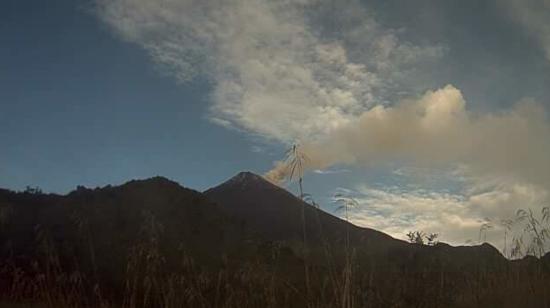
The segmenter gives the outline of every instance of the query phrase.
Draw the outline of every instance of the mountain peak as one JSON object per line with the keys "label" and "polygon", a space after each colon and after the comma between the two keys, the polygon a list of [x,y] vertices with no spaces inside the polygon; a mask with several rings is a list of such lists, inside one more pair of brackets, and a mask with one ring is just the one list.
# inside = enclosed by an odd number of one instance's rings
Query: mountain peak
{"label": "mountain peak", "polygon": [[181,185],[180,184],[165,177],[160,176],[151,177],[151,178],[136,180],[132,180],[122,185],[125,186],[134,186],[132,185],[141,186],[174,186],[181,187]]}
{"label": "mountain peak", "polygon": [[265,179],[261,176],[252,172],[248,171],[243,171],[241,172],[240,172],[230,179],[230,181],[265,181]]}
{"label": "mountain peak", "polygon": [[263,177],[259,175],[249,171],[240,172],[219,186],[228,186],[244,188],[257,187],[255,188],[270,186],[268,187],[275,186]]}
{"label": "mountain peak", "polygon": [[184,191],[192,190],[185,187],[176,182],[165,177],[159,176],[149,178],[134,180],[125,183],[119,186],[108,186],[104,189],[119,191],[123,192],[140,193],[144,193],[152,195],[162,195],[168,192],[174,193]]}
{"label": "mountain peak", "polygon": [[221,205],[222,209],[231,216],[245,222],[252,229],[272,240],[300,239],[304,228],[302,217],[308,222],[306,228],[311,240],[321,241],[328,240],[328,238],[321,239],[321,233],[326,231],[333,243],[342,243],[342,238],[350,229],[356,241],[361,241],[367,237],[371,244],[375,242],[380,247],[403,244],[387,235],[374,230],[356,227],[341,219],[325,212],[307,203],[288,191],[270,182],[261,176],[250,172],[241,172],[225,182],[204,192],[211,200]]}

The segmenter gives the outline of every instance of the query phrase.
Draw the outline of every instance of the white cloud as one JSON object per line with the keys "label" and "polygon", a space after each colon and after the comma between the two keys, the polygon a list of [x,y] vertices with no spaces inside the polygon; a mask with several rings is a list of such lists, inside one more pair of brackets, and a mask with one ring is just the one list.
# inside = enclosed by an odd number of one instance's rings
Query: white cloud
{"label": "white cloud", "polygon": [[340,168],[339,169],[333,168],[329,168],[325,169],[317,169],[313,170],[314,173],[322,175],[336,174],[347,173],[352,172],[348,169]]}
{"label": "white cloud", "polygon": [[[355,0],[333,3],[329,0],[293,0],[277,1],[255,0],[201,1],[190,0],[97,0],[99,15],[121,37],[146,49],[157,64],[183,82],[201,73],[213,82],[211,117],[215,123],[230,125],[267,138],[290,143],[298,139],[310,140],[348,123],[374,104],[388,101],[401,75],[417,62],[441,57],[443,48],[436,46],[417,46],[410,42],[401,41],[398,30],[385,29],[374,20],[360,3]],[[331,21],[338,22],[340,31],[328,34]],[[323,20],[322,15],[336,4],[339,10],[330,10],[330,20]]]}
{"label": "white cloud", "polygon": [[439,233],[442,241],[457,245],[465,244],[469,240],[476,244],[479,240],[480,226],[488,221],[494,228],[482,234],[482,241],[487,240],[501,249],[505,246],[503,240],[504,229],[501,224],[502,220],[513,218],[518,207],[523,208],[530,208],[537,213],[548,199],[548,193],[544,190],[536,188],[532,186],[515,183],[501,183],[500,185],[488,187],[474,187],[459,193],[439,192],[432,190],[398,188],[400,187],[379,189],[364,185],[357,188],[356,195],[361,206],[355,210],[351,218],[354,223],[363,226],[381,230],[397,238],[405,239],[405,234],[410,231],[420,230],[429,233]]}
{"label": "white cloud", "polygon": [[251,152],[256,153],[263,153],[265,152],[265,148],[255,145],[250,148]]}

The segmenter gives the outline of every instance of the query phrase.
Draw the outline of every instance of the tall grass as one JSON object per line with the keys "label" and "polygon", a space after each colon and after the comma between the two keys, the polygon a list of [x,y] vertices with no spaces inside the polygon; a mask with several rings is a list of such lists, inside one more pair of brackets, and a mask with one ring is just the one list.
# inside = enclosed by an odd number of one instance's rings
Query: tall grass
{"label": "tall grass", "polygon": [[[298,178],[299,194],[299,198],[304,202],[305,195],[303,189],[303,179],[306,162],[307,163],[308,159],[307,155],[302,151],[298,144],[295,144],[287,151],[285,163],[288,170],[288,180],[291,181],[295,178]],[[306,286],[306,295],[309,299],[310,293],[310,279],[308,259],[307,230],[305,211],[306,203],[303,202],[301,209],[301,217],[302,227],[304,258],[304,274]]]}
{"label": "tall grass", "polygon": [[520,209],[516,212],[516,216],[512,219],[507,220],[503,222],[505,235],[505,246],[507,249],[507,237],[512,233],[512,240],[510,252],[504,251],[505,255],[510,258],[520,258],[529,255],[540,258],[550,251],[550,207],[543,207],[539,216],[530,209]]}
{"label": "tall grass", "polygon": [[345,253],[345,260],[342,280],[344,285],[341,287],[342,303],[341,307],[346,308],[350,308],[354,306],[352,293],[353,285],[353,259],[356,251],[350,247],[350,219],[349,215],[351,209],[358,207],[359,203],[352,197],[341,194],[336,194],[333,198],[333,202],[337,204],[337,211],[344,211],[344,216],[347,223],[346,226]]}
{"label": "tall grass", "polygon": [[128,251],[125,274],[118,283],[121,292],[106,296],[100,291],[105,289],[101,280],[97,281],[79,266],[63,260],[48,231],[40,227],[35,231],[40,254],[30,261],[31,267],[21,266],[16,258],[2,262],[0,273],[0,303],[48,307],[285,307],[486,307],[502,307],[522,304],[528,307],[543,307],[548,304],[547,287],[550,280],[548,273],[540,270],[537,266],[525,268],[512,267],[495,273],[487,264],[472,265],[462,273],[445,271],[442,264],[430,261],[418,263],[408,260],[400,266],[388,267],[384,260],[366,255],[358,256],[352,253],[349,260],[345,254],[344,264],[338,261],[341,256],[331,255],[330,266],[312,266],[310,296],[307,296],[305,282],[291,275],[291,267],[283,252],[286,242],[269,247],[269,260],[250,260],[232,266],[230,260],[223,260],[221,266],[214,269],[205,267],[184,250],[180,250],[178,266],[168,263],[159,244],[165,234],[161,223],[151,215],[145,215],[139,241]]}
{"label": "tall grass", "polygon": [[[73,221],[84,251],[83,256],[76,254],[72,255],[53,239],[51,231],[43,225],[35,228],[36,253],[26,256],[12,255],[0,261],[0,306],[41,307],[298,307],[543,307],[549,306],[550,269],[539,262],[508,263],[503,267],[496,267],[480,255],[479,262],[467,263],[462,267],[447,263],[444,250],[438,250],[438,246],[410,246],[414,254],[375,255],[366,247],[359,249],[351,245],[350,232],[346,232],[344,246],[331,246],[328,242],[319,250],[315,250],[310,261],[310,282],[301,275],[292,273],[301,266],[298,254],[294,254],[289,242],[255,243],[256,253],[250,258],[219,255],[220,265],[209,266],[184,247],[171,247],[177,254],[177,263],[173,262],[162,245],[163,239],[167,236],[165,226],[151,212],[144,212],[140,231],[135,242],[128,248],[122,276],[111,283],[100,273],[110,275],[101,269],[91,226],[85,219],[75,214]],[[526,211],[528,216],[519,221],[532,225],[530,212]],[[536,231],[529,227],[530,234],[543,233],[538,225]],[[533,215],[540,223],[547,218]]]}

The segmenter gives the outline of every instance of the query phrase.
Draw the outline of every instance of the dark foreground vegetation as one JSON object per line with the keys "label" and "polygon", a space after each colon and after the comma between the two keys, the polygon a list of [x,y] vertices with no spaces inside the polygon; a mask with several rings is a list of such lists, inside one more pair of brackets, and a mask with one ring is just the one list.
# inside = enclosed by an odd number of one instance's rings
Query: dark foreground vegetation
{"label": "dark foreground vegetation", "polygon": [[202,193],[187,189],[163,178],[135,181],[119,186],[91,190],[81,187],[66,196],[47,195],[35,190],[22,193],[0,190],[0,306],[9,307],[550,307],[550,254],[510,261],[490,245],[455,247],[444,244],[424,245],[407,243],[370,229],[360,228],[328,214],[250,173],[241,173],[226,183]]}

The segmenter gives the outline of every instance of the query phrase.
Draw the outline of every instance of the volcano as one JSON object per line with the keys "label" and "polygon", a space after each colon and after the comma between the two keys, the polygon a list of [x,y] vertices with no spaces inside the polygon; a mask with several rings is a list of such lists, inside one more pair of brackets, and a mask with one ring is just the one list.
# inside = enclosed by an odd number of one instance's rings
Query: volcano
{"label": "volcano", "polygon": [[[339,289],[347,267],[354,272],[348,279],[359,297],[377,307],[391,306],[392,301],[397,300],[400,306],[448,306],[451,302],[460,303],[459,307],[479,306],[482,298],[490,307],[506,298],[515,304],[512,289],[525,293],[535,290],[541,297],[526,306],[539,307],[544,300],[546,282],[550,280],[550,254],[540,260],[533,257],[512,261],[506,260],[491,244],[455,247],[441,243],[432,246],[408,243],[373,229],[360,227],[332,215],[298,198],[284,189],[251,172],[241,172],[223,183],[201,193],[162,177],[131,181],[125,184],[92,189],[81,187],[66,195],[44,194],[38,191],[16,192],[0,189],[0,298],[13,298],[12,285],[26,276],[29,286],[15,296],[35,298],[32,287],[43,271],[51,275],[51,290],[60,290],[61,294],[73,286],[54,287],[68,275],[82,275],[90,285],[101,285],[105,295],[119,304],[127,294],[129,281],[143,281],[142,293],[155,277],[159,287],[153,294],[159,302],[165,286],[160,284],[176,278],[181,282],[181,294],[192,294],[188,297],[176,297],[188,306],[197,306],[195,292],[204,292],[203,299],[223,284],[228,292],[248,292],[242,286],[253,285],[264,290],[274,287],[285,295],[290,290],[304,290],[304,268],[310,269],[312,285],[322,295],[327,284]],[[303,307],[308,299],[287,296],[290,306]],[[194,278],[206,285],[202,291],[197,291]],[[339,297],[327,299],[330,304]]]}

